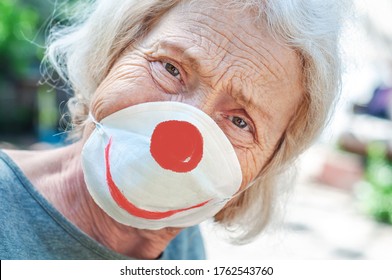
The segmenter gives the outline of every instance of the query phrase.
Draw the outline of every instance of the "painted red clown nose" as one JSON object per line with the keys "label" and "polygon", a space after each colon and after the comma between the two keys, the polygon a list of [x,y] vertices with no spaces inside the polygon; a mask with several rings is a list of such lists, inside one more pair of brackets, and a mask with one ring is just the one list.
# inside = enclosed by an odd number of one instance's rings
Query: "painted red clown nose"
{"label": "painted red clown nose", "polygon": [[184,121],[171,120],[159,123],[155,128],[151,138],[150,149],[151,154],[155,160],[162,168],[176,172],[183,173],[189,172],[196,168],[203,156],[203,139],[199,130],[191,123]]}

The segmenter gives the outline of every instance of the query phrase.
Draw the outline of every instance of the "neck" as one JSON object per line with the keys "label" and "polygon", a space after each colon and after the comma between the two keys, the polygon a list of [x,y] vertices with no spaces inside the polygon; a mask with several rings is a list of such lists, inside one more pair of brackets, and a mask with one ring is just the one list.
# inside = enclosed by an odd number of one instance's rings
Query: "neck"
{"label": "neck", "polygon": [[107,215],[93,200],[88,191],[85,183],[81,166],[81,152],[83,145],[80,141],[75,144],[54,150],[24,152],[26,151],[9,151],[7,152],[21,168],[32,183],[47,200],[71,222],[88,235],[103,245],[116,252],[132,257],[144,259],[152,259],[157,257],[165,248],[170,241],[180,231],[176,229],[166,229],[155,231],[141,230],[120,224]]}

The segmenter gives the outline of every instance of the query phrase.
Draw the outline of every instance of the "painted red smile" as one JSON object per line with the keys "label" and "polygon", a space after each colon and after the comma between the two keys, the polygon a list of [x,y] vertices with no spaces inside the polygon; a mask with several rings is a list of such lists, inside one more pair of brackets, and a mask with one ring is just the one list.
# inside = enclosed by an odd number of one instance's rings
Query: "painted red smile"
{"label": "painted red smile", "polygon": [[208,200],[203,202],[199,204],[189,207],[180,209],[172,210],[161,212],[150,211],[142,209],[137,207],[126,198],[117,186],[113,180],[110,168],[110,163],[109,159],[110,155],[110,150],[112,142],[112,138],[111,137],[105,149],[105,154],[106,176],[107,184],[108,184],[111,196],[119,206],[130,214],[137,217],[147,219],[153,220],[157,220],[169,217],[177,213],[196,208],[200,207],[204,205],[210,201]]}

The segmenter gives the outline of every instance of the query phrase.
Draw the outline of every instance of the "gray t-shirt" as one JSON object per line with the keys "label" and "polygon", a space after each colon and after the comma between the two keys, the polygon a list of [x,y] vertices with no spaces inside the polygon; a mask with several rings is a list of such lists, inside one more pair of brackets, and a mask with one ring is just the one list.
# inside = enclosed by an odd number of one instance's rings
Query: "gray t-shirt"
{"label": "gray t-shirt", "polygon": [[[88,236],[72,224],[45,199],[34,187],[12,160],[0,150],[0,259],[46,259],[51,260],[60,259],[130,259],[105,247]],[[173,240],[162,254],[160,259],[205,259],[204,246],[199,228],[195,226],[184,230]]]}

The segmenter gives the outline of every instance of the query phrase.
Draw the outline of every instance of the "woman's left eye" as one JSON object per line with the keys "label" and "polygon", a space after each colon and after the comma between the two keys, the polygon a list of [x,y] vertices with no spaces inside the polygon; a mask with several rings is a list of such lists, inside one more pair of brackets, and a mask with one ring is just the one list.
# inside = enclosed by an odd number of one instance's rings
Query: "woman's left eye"
{"label": "woman's left eye", "polygon": [[242,129],[244,129],[248,128],[248,126],[247,122],[243,119],[239,117],[235,116],[230,116],[229,119],[233,124]]}
{"label": "woman's left eye", "polygon": [[168,72],[174,77],[178,79],[181,79],[181,76],[179,71],[175,66],[170,63],[166,62],[163,62],[163,65],[167,72]]}

